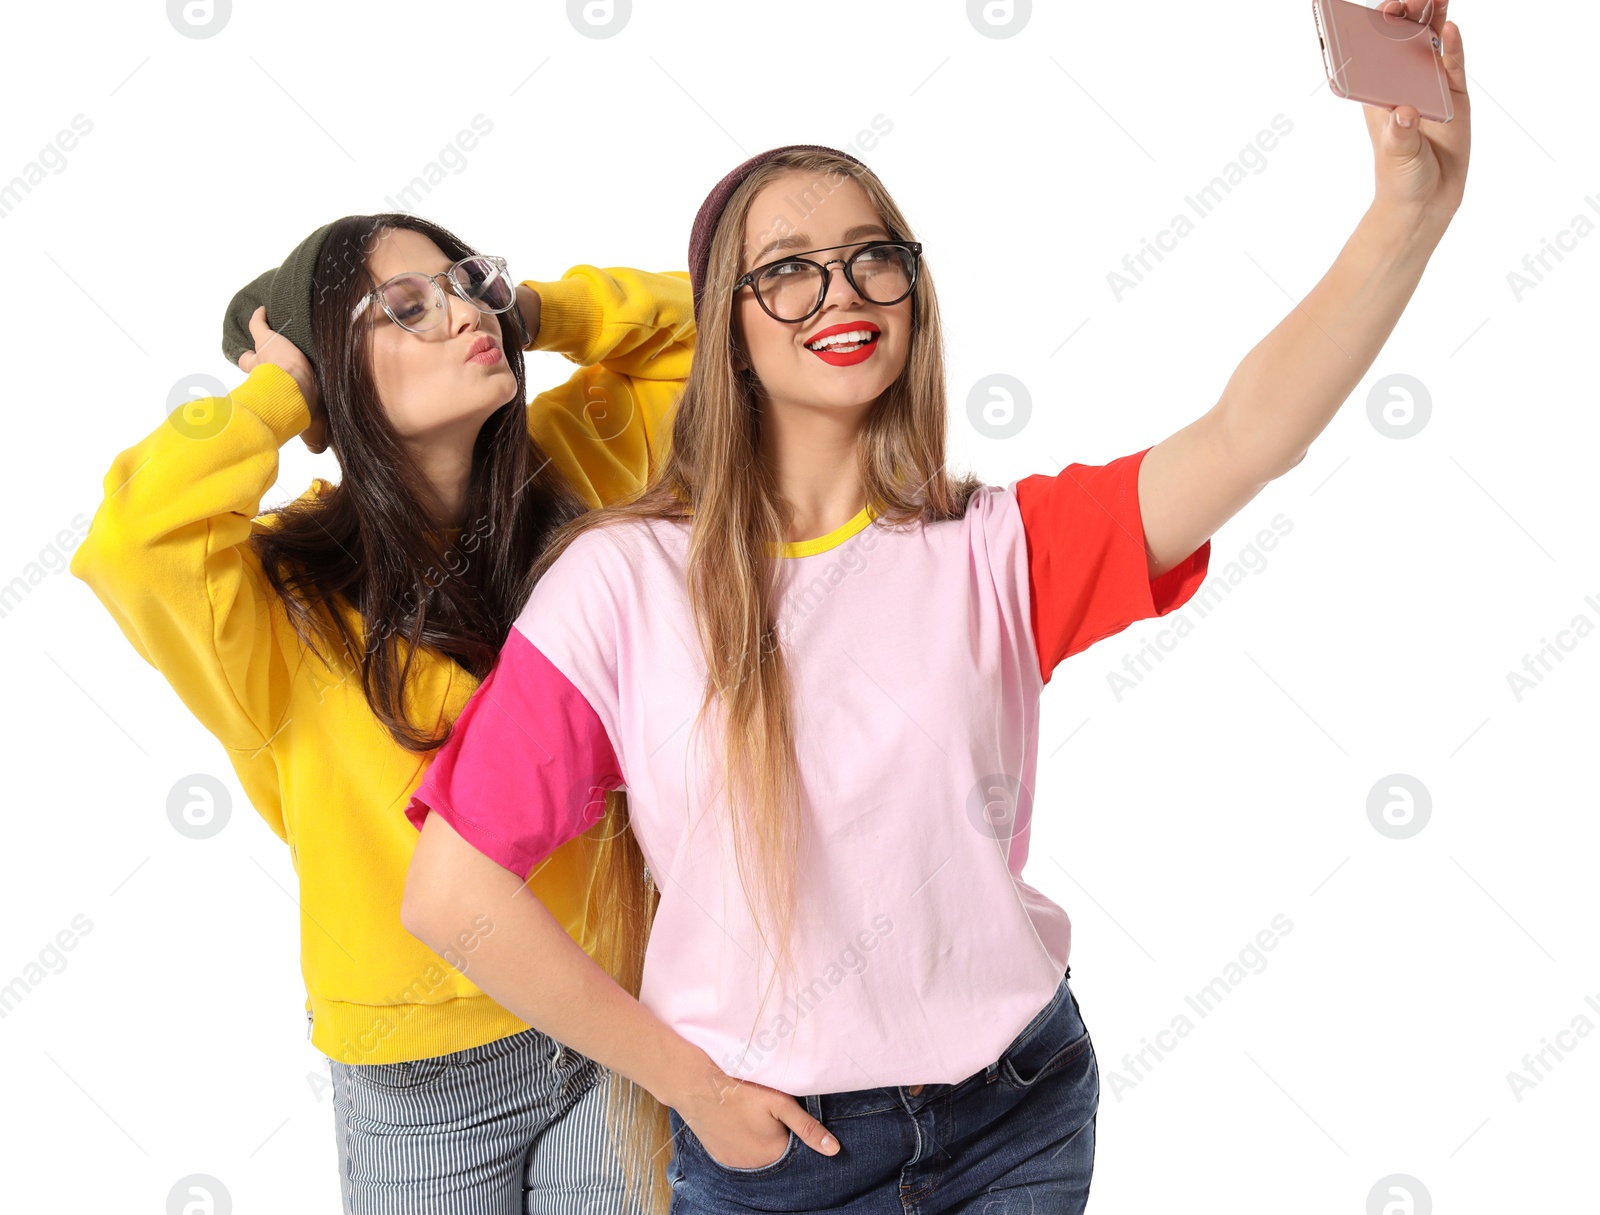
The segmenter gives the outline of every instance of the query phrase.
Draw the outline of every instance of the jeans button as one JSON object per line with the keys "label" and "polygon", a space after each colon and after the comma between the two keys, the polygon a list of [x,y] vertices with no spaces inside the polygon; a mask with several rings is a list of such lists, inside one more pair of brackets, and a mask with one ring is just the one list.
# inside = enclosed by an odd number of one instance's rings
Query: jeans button
{"label": "jeans button", "polygon": [[907,1090],[910,1095],[915,1096],[920,1095],[924,1087],[923,1083],[912,1086]]}

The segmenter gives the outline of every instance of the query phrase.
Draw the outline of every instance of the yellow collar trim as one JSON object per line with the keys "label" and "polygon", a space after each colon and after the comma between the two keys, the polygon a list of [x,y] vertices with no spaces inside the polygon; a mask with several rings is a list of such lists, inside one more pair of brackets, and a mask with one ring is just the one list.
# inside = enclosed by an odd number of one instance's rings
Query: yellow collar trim
{"label": "yellow collar trim", "polygon": [[784,558],[809,556],[830,550],[865,529],[876,518],[869,504],[843,525],[824,535],[807,540],[787,542],[777,546],[776,555]]}

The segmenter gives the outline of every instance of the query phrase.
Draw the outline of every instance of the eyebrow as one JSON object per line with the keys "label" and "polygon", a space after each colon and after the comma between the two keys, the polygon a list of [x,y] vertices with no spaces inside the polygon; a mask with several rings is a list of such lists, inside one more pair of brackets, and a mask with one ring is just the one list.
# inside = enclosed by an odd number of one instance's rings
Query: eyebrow
{"label": "eyebrow", "polygon": [[367,271],[368,276],[372,281],[374,290],[379,286],[388,281],[403,274],[412,273],[435,277],[445,273],[453,263],[447,263],[442,269],[431,272],[409,268],[395,271],[381,279],[376,276],[369,267]]}
{"label": "eyebrow", "polygon": [[[758,264],[770,253],[780,249],[804,248],[811,244],[811,238],[803,233],[797,233],[770,242],[753,255],[752,262]],[[853,242],[857,238],[869,235],[880,234],[887,238],[890,234],[880,223],[868,223],[854,226],[845,232],[841,243],[846,244]]]}

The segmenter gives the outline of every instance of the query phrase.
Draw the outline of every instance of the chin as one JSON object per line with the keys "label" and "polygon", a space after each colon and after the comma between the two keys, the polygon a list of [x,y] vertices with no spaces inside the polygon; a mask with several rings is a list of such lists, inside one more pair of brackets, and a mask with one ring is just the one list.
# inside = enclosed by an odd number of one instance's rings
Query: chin
{"label": "chin", "polygon": [[484,393],[484,400],[493,400],[503,404],[516,393],[516,377],[508,370],[501,374],[497,374],[484,381],[480,390]]}
{"label": "chin", "polygon": [[858,408],[870,405],[880,399],[893,381],[889,380],[881,383],[873,382],[869,384],[834,384],[831,391],[825,390],[819,394],[820,400],[826,404],[839,407]]}

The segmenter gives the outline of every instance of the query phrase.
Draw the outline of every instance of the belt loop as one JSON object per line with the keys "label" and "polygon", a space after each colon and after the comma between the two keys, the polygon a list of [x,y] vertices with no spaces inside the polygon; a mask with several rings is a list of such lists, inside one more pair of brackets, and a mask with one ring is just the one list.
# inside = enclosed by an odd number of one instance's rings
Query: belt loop
{"label": "belt loop", "polygon": [[803,1097],[804,1105],[813,1118],[822,1121],[821,1108],[821,1094],[810,1094]]}
{"label": "belt loop", "polygon": [[985,1070],[985,1084],[993,1083],[997,1077],[1000,1061],[996,1060],[988,1065]]}

